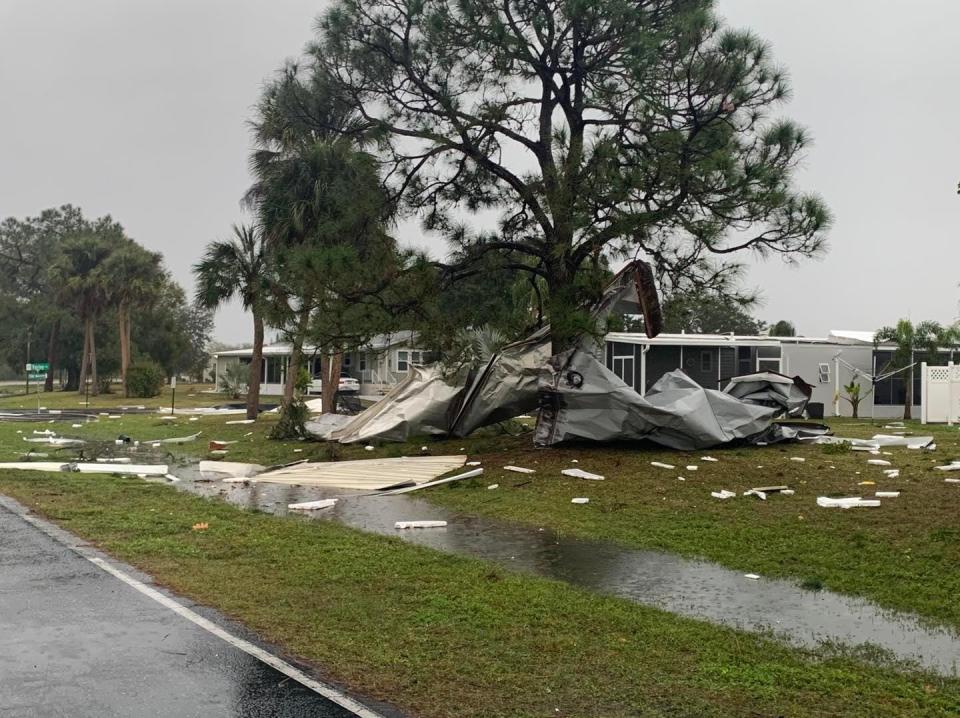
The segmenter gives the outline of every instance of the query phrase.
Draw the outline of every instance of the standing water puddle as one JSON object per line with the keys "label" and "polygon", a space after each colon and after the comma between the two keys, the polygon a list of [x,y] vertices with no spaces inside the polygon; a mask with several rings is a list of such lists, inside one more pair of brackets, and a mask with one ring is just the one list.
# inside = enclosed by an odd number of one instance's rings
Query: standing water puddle
{"label": "standing water puddle", "polygon": [[[558,536],[549,531],[454,512],[408,495],[382,496],[358,496],[323,488],[263,483],[238,484],[194,481],[199,472],[188,468],[176,472],[185,479],[175,486],[201,495],[222,498],[238,506],[279,514],[296,513],[319,519],[336,521],[361,530],[391,536],[442,551],[486,559],[508,568],[563,581],[676,613],[748,631],[770,632],[792,643],[813,648],[827,642],[854,648],[877,647],[899,660],[908,661],[943,674],[957,676],[960,665],[960,636],[945,628],[930,627],[914,616],[885,610],[868,601],[827,592],[803,590],[795,582],[773,579],[749,580],[743,574],[714,564],[653,551],[634,550],[609,543]],[[340,498],[334,508],[311,512],[288,512],[287,504],[325,498]],[[398,520],[447,520],[447,528],[398,530],[393,527]]]}

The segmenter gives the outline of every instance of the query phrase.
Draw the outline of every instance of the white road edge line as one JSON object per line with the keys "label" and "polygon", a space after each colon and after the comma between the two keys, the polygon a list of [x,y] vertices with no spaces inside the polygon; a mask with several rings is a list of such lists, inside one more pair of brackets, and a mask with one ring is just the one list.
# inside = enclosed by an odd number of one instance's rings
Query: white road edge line
{"label": "white road edge line", "polygon": [[126,584],[169,609],[182,617],[273,668],[342,707],[353,712],[360,718],[383,718],[382,716],[363,705],[336,689],[318,682],[290,664],[257,646],[228,632],[221,627],[147,585],[97,557],[83,556],[89,561]]}
{"label": "white road edge line", "polygon": [[332,702],[352,712],[359,718],[385,718],[382,714],[371,709],[333,687],[319,682],[285,661],[257,646],[228,632],[213,622],[203,617],[162,593],[127,574],[99,557],[87,555],[82,546],[65,542],[40,520],[25,513],[20,504],[4,500],[0,504],[56,541],[65,545],[75,553],[144,595],[150,598],[191,622],[317,693]]}

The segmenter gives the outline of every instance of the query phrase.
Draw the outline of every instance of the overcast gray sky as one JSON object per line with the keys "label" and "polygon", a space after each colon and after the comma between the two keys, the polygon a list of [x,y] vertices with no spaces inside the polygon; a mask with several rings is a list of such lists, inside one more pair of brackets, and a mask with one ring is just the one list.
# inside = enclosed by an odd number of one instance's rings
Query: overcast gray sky
{"label": "overcast gray sky", "polygon": [[[140,243],[163,252],[174,276],[192,290],[190,267],[208,240],[228,235],[230,223],[243,219],[238,200],[249,184],[247,120],[264,79],[308,42],[323,2],[309,0],[0,0],[0,217],[30,215],[65,202],[80,205],[88,215],[113,214]],[[955,193],[960,174],[960,42],[960,3],[955,0],[719,0],[719,10],[734,26],[751,28],[771,43],[776,57],[791,73],[795,97],[784,113],[808,127],[815,140],[799,184],[824,196],[837,218],[826,259],[786,268],[778,259],[752,267],[746,284],[761,289],[767,301],[756,313],[765,320],[792,319],[807,336],[835,329],[872,329],[903,316],[952,322],[958,312],[960,198]],[[232,343],[250,339],[249,322],[237,305],[219,311],[215,337]],[[443,253],[442,245],[405,226],[401,239]]]}

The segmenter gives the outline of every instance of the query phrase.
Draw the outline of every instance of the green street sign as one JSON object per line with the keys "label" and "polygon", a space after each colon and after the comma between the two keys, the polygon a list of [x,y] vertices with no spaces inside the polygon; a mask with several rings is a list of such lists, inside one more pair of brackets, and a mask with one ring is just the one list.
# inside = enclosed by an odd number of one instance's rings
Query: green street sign
{"label": "green street sign", "polygon": [[49,365],[46,361],[41,363],[27,363],[25,367],[27,372],[38,373],[46,373],[49,369]]}

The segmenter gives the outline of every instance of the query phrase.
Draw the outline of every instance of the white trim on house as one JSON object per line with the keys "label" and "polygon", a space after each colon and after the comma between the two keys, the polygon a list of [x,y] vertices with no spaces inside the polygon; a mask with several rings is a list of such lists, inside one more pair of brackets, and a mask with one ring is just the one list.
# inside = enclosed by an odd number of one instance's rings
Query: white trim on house
{"label": "white trim on house", "polygon": [[[403,378],[412,365],[429,361],[429,351],[416,346],[416,335],[413,331],[406,330],[393,333],[375,336],[360,350],[349,352],[345,354],[344,375],[354,377],[361,383],[361,393],[370,394],[383,393]],[[213,354],[215,366],[215,382],[219,385],[220,374],[228,364],[252,358],[252,347],[217,352]],[[292,349],[288,342],[264,345],[263,354],[266,359],[288,358]],[[283,394],[286,375],[286,361],[284,361],[279,377],[279,383],[263,381],[260,393],[267,396]],[[303,348],[305,356],[312,360],[318,357],[319,349],[311,344]],[[406,352],[406,370],[399,370],[399,355]],[[317,373],[319,367],[313,367],[313,374]]]}

